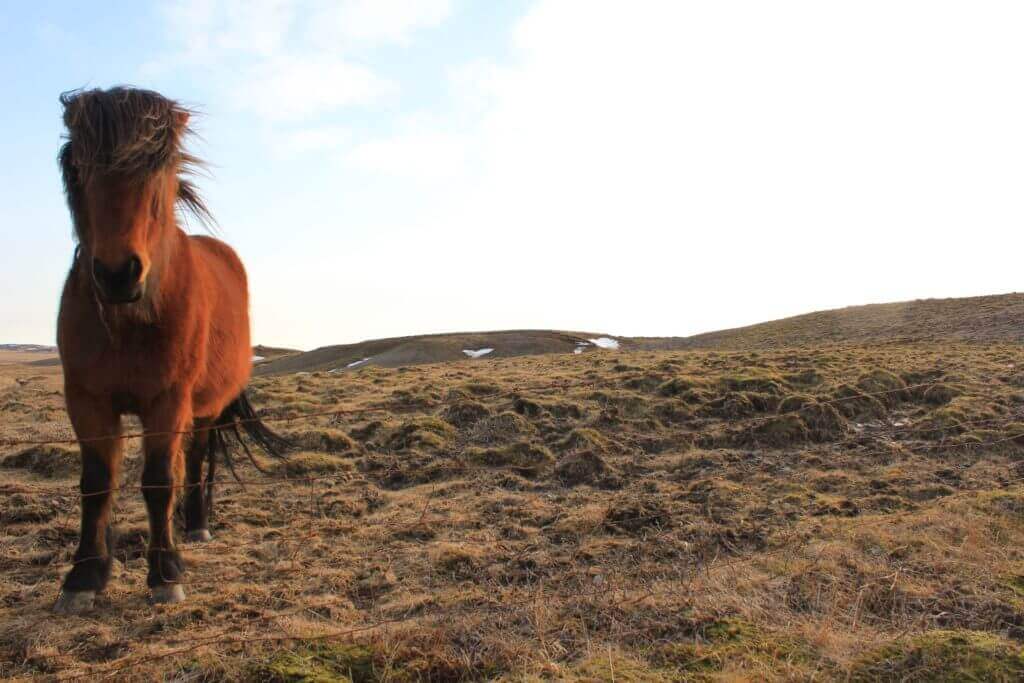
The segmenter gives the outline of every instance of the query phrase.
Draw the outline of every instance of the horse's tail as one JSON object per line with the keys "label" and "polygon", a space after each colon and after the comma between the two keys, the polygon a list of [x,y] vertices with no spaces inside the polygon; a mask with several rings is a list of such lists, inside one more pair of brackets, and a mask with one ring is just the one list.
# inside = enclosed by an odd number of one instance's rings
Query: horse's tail
{"label": "horse's tail", "polygon": [[234,466],[227,437],[230,435],[240,445],[250,461],[256,469],[265,474],[270,474],[256,460],[242,436],[242,432],[258,445],[270,456],[283,459],[287,448],[291,445],[289,441],[269,428],[260,418],[253,407],[246,392],[244,391],[225,408],[215,422],[216,427],[211,432],[208,454],[207,487],[211,490],[217,453],[221,454],[236,480],[241,481]]}

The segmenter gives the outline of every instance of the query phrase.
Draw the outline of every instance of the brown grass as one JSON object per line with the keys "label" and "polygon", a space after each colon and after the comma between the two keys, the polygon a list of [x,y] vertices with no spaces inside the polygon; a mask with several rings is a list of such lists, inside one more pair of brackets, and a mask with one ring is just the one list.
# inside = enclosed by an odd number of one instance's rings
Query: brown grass
{"label": "brown grass", "polygon": [[[391,412],[327,416],[286,426],[301,447],[268,478],[237,458],[246,487],[222,475],[210,544],[185,547],[187,602],[154,609],[145,600],[145,512],[138,491],[126,490],[118,502],[115,577],[90,616],[59,618],[49,612],[78,536],[76,473],[67,450],[0,446],[0,678],[235,680],[453,681],[495,679],[513,681],[850,680],[1020,679],[1024,623],[1024,438],[1024,350],[1016,344],[907,343],[818,345],[773,351],[596,352],[257,378],[253,386],[268,417],[304,411],[387,406]],[[0,364],[0,440],[60,438],[70,435],[61,405],[59,369]],[[130,441],[127,484],[138,484],[138,442]]]}

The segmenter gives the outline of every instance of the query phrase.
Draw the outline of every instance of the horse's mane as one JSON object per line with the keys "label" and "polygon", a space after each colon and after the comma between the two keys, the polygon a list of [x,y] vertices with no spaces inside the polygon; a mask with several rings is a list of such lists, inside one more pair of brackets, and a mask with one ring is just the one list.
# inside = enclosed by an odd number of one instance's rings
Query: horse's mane
{"label": "horse's mane", "polygon": [[190,177],[205,167],[203,161],[183,149],[183,139],[194,132],[185,123],[192,111],[175,101],[149,90],[119,86],[108,89],[75,90],[63,93],[59,99],[64,108],[63,121],[67,129],[66,141],[58,155],[65,190],[77,233],[82,189],[90,175],[96,171],[144,179],[166,169],[175,169],[179,176],[178,204],[205,225],[212,226],[215,220]]}

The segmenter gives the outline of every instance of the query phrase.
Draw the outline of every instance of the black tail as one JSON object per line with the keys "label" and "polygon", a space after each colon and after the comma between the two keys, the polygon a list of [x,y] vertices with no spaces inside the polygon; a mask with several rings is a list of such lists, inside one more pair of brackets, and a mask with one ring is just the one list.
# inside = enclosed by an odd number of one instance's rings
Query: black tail
{"label": "black tail", "polygon": [[[240,429],[269,455],[282,460],[285,456],[285,450],[291,446],[290,442],[267,427],[258,416],[244,390],[232,403],[227,406],[215,422],[216,427],[211,434],[208,456],[208,466],[207,487],[211,490],[217,452],[221,453],[236,480],[241,481],[234,466],[227,437],[229,433],[241,447],[256,469],[265,474],[270,474],[256,460],[242,436]],[[208,499],[212,499],[212,489],[209,494]]]}

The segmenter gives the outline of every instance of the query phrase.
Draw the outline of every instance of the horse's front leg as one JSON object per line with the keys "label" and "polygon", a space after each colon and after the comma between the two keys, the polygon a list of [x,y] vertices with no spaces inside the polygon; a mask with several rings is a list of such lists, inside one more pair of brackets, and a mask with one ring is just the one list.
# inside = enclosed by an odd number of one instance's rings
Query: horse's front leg
{"label": "horse's front leg", "polygon": [[74,557],[74,565],[65,578],[54,611],[60,614],[78,614],[91,608],[96,594],[106,587],[110,575],[112,559],[110,514],[114,492],[118,481],[123,449],[120,418],[108,400],[90,395],[72,386],[67,386],[65,390],[68,413],[77,436],[81,441],[81,528],[79,545]]}
{"label": "horse's front leg", "polygon": [[154,603],[169,603],[182,601],[185,596],[180,582],[183,568],[180,556],[175,545],[173,529],[173,514],[176,495],[183,485],[184,461],[182,431],[188,427],[191,418],[187,392],[171,391],[160,397],[141,418],[147,435],[144,439],[145,460],[142,478],[143,495],[146,503],[150,528],[149,546],[147,556],[149,568],[147,580]]}

